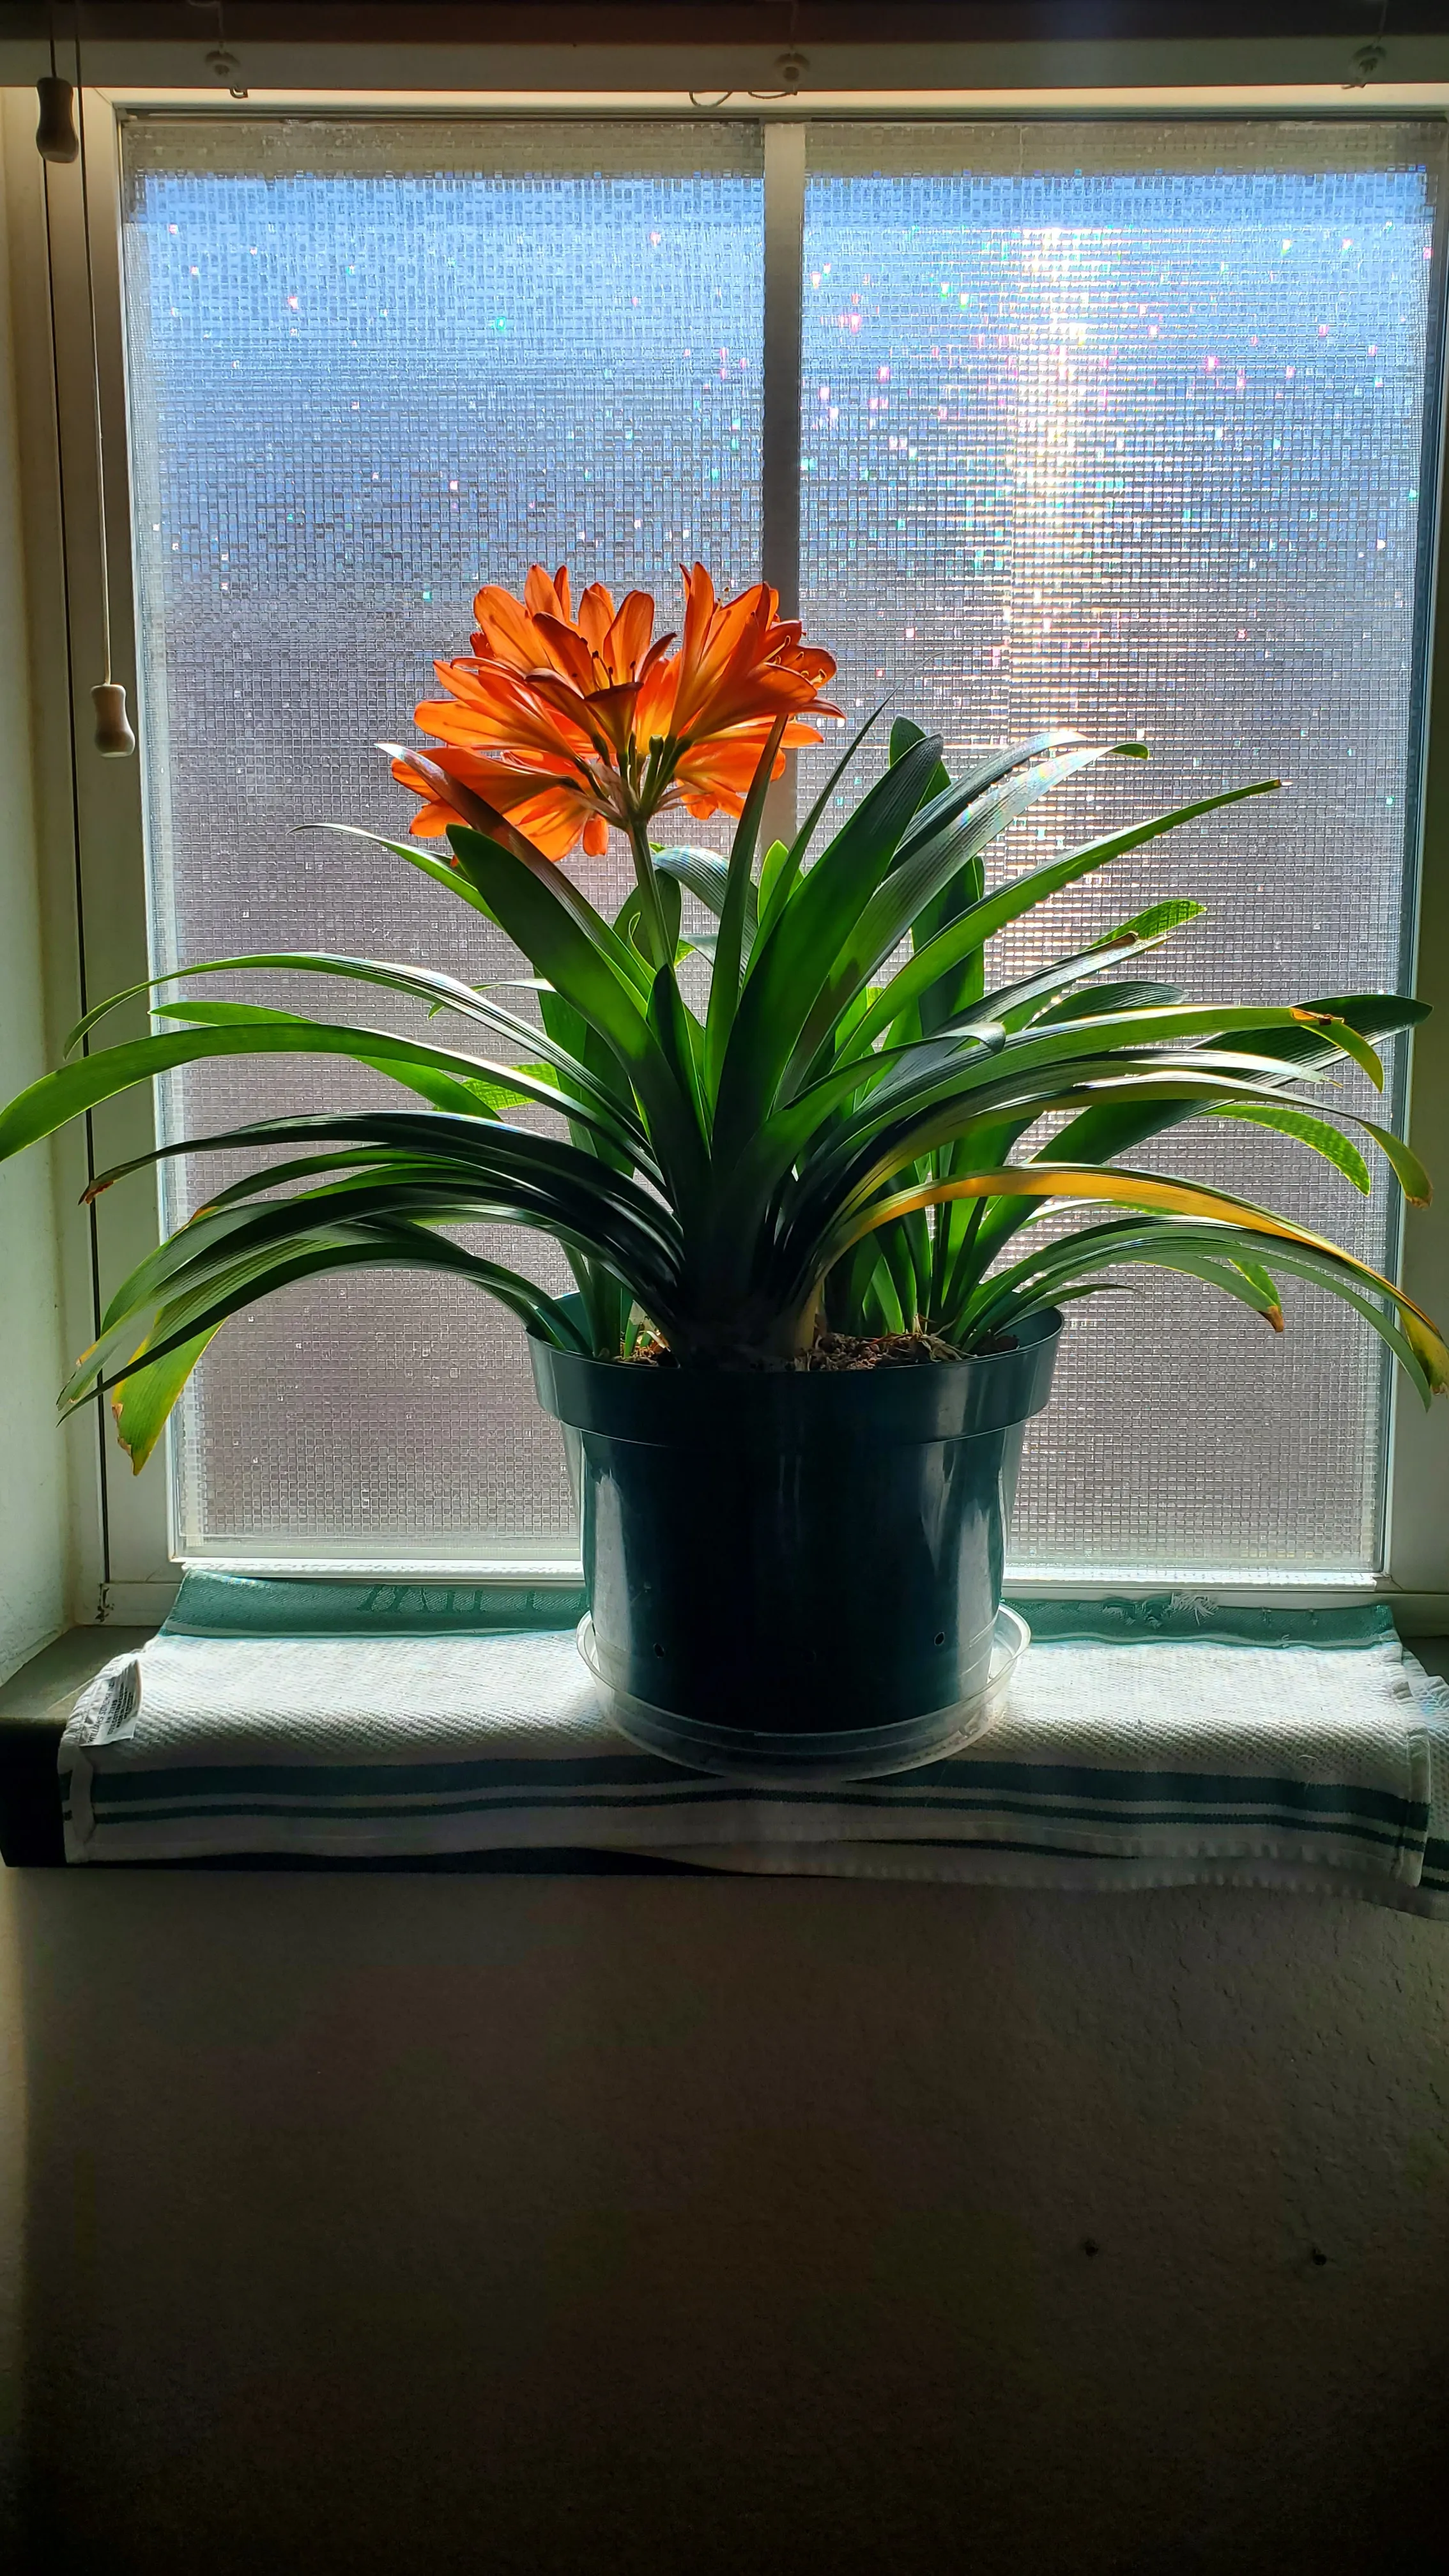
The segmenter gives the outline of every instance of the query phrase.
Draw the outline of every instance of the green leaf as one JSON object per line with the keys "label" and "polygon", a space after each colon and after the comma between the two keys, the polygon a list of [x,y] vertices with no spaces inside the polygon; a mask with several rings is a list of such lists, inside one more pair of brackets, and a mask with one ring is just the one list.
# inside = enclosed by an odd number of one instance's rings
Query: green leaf
{"label": "green leaf", "polygon": [[1276,1282],[1263,1265],[1239,1251],[1233,1255],[1233,1266],[1263,1301],[1263,1310],[1271,1319],[1275,1311],[1281,1320],[1281,1302]]}
{"label": "green leaf", "polygon": [[1350,1022],[1334,1015],[1313,1013],[1306,1008],[1299,1013],[1302,1018],[1313,1020],[1322,1017],[1324,1038],[1339,1048],[1366,1072],[1376,1089],[1382,1092],[1384,1085],[1384,1070],[1377,1052]]}
{"label": "green leaf", "polygon": [[1371,1176],[1364,1158],[1341,1132],[1327,1122],[1292,1107],[1260,1104],[1230,1105],[1225,1103],[1211,1113],[1266,1128],[1300,1140],[1337,1167],[1362,1195],[1370,1194]]}
{"label": "green leaf", "polygon": [[[1270,1275],[1246,1256],[1242,1239],[1227,1224],[1181,1225],[1150,1219],[1146,1229],[1135,1231],[1117,1226],[1095,1227],[1057,1242],[1033,1266],[1022,1264],[1020,1281],[998,1277],[985,1283],[985,1294],[973,1317],[975,1331],[985,1333],[1059,1300],[1063,1280],[1091,1267],[1140,1259],[1155,1267],[1162,1252],[1169,1256],[1161,1266],[1182,1267],[1181,1248],[1193,1245],[1210,1259],[1224,1261],[1251,1285],[1255,1278],[1273,1291]],[[1402,1365],[1427,1406],[1436,1387],[1442,1391],[1442,1348],[1432,1330],[1426,1339],[1412,1317],[1405,1316],[1406,1331],[1344,1276],[1342,1256],[1332,1246],[1322,1250],[1276,1243],[1273,1252],[1273,1270],[1323,1286],[1367,1321]],[[1226,1276],[1214,1283],[1237,1294],[1233,1281]],[[1379,1293],[1393,1297],[1385,1282]]]}
{"label": "green leaf", "polygon": [[633,978],[648,972],[597,914],[592,916],[596,929],[587,929],[561,891],[570,882],[546,861],[531,869],[505,848],[472,831],[456,826],[449,836],[501,922],[532,963],[612,1048],[629,1078],[642,1107],[651,1142],[678,1206],[696,1204],[704,1181],[702,1140],[692,1098],[681,1086],[647,1018],[648,1002]]}
{"label": "green leaf", "polygon": [[809,847],[836,787],[884,709],[878,708],[867,717],[831,771],[774,875],[768,904],[761,902],[759,931],[751,959],[752,970],[796,888]]}
{"label": "green leaf", "polygon": [[[194,1293],[169,1303],[157,1329],[110,1380],[104,1378],[99,1356],[112,1336],[106,1336],[78,1366],[61,1397],[64,1410],[73,1410],[92,1394],[124,1383],[138,1369],[150,1380],[149,1396],[144,1395],[135,1428],[153,1445],[166,1415],[159,1410],[170,1386],[169,1411],[203,1347],[232,1315],[285,1287],[314,1276],[358,1268],[418,1267],[455,1274],[500,1299],[533,1331],[567,1349],[585,1350],[585,1340],[563,1307],[522,1276],[423,1229],[402,1227],[331,1235],[238,1266],[234,1275],[210,1279]],[[163,1376],[161,1363],[180,1360],[188,1352],[194,1354],[186,1370]]]}
{"label": "green leaf", "polygon": [[1198,1217],[1216,1217],[1269,1241],[1314,1252],[1334,1267],[1394,1302],[1406,1337],[1434,1392],[1449,1390],[1449,1352],[1428,1317],[1393,1283],[1354,1256],[1308,1230],[1222,1191],[1148,1174],[1035,1163],[982,1172],[889,1197],[842,1229],[842,1239],[829,1247],[829,1261],[836,1259],[867,1232],[909,1210],[956,1196],[1019,1195],[1056,1200],[1095,1199]]}
{"label": "green leaf", "polygon": [[1357,1122],[1375,1142],[1388,1160],[1410,1204],[1427,1207],[1432,1201],[1432,1183],[1423,1164],[1407,1143],[1388,1128],[1367,1119],[1361,1119]]}
{"label": "green leaf", "polygon": [[1204,916],[1206,908],[1201,902],[1189,899],[1170,899],[1155,904],[1133,916],[1116,930],[1104,934],[1094,945],[1099,949],[1109,949],[1125,938],[1131,938],[1139,945],[1154,944],[1178,928]]}
{"label": "green leaf", "polygon": [[852,923],[886,873],[899,840],[914,813],[919,790],[935,765],[940,745],[933,740],[918,745],[874,785],[783,910],[768,941],[757,942],[756,961],[738,1007],[718,1084],[715,1132],[726,1155],[754,1129],[773,1102],[779,1078]]}
{"label": "green leaf", "polygon": [[704,1068],[705,1099],[711,1109],[717,1095],[729,1040],[738,1008],[742,971],[747,957],[746,932],[750,910],[758,911],[752,876],[753,861],[774,762],[787,725],[784,713],[772,725],[755,770],[733,838],[722,907],[707,1011]]}
{"label": "green leaf", "polygon": [[[246,1003],[191,1001],[170,1007],[157,1005],[153,1016],[183,1023],[196,1029],[262,1027],[285,1031],[318,1026],[301,1014]],[[432,1068],[410,1067],[359,1052],[358,1060],[422,1098],[436,1108],[458,1114],[487,1114],[472,1082],[461,1082]]]}
{"label": "green leaf", "polygon": [[[1108,748],[1093,747],[1064,754],[998,786],[957,813],[960,790],[918,813],[909,844],[898,850],[888,873],[848,925],[801,1029],[781,1086],[786,1089],[816,1066],[816,1059],[841,1010],[893,951],[922,910],[977,853],[1051,788],[1108,755]],[[953,926],[918,952],[927,957],[985,908],[972,903]],[[943,977],[935,974],[909,996],[918,1003]],[[977,938],[952,963],[957,966],[983,943]],[[929,819],[938,808],[945,808],[940,824],[929,828]],[[926,746],[920,746],[901,763],[920,757]]]}
{"label": "green leaf", "polygon": [[701,1067],[696,1035],[697,1026],[683,1001],[672,965],[666,963],[657,968],[649,1008],[649,1024],[673,1077],[692,1107],[701,1148],[707,1147],[709,1120],[707,1095],[701,1077]]}
{"label": "green leaf", "polygon": [[[661,1309],[674,1303],[684,1244],[674,1212],[652,1192],[570,1144],[503,1124],[375,1113],[346,1116],[323,1112],[309,1118],[257,1122],[217,1136],[175,1141],[137,1161],[158,1162],[181,1154],[247,1145],[350,1143],[361,1150],[346,1158],[361,1167],[343,1182],[247,1210],[236,1203],[286,1182],[297,1169],[267,1164],[219,1194],[137,1265],[101,1321],[109,1328],[144,1295],[163,1294],[189,1263],[226,1258],[334,1217],[352,1224],[426,1213],[434,1222],[508,1220],[549,1231],[638,1284]],[[326,1156],[320,1167],[335,1170],[335,1158]]]}
{"label": "green leaf", "polygon": [[762,861],[757,902],[758,913],[763,916],[771,909],[777,884],[790,856],[789,845],[777,839],[769,846]]}
{"label": "green leaf", "polygon": [[442,1073],[459,1092],[459,1105],[476,1114],[477,1106],[463,1086],[482,1077],[516,1078],[509,1068],[385,1032],[324,1023],[267,1020],[257,1023],[163,1034],[104,1049],[41,1078],[0,1111],[0,1161],[127,1088],[193,1061],[270,1054],[319,1054],[350,1058],[403,1078],[418,1070]]}
{"label": "green leaf", "polygon": [[[200,975],[269,969],[302,972],[377,986],[449,1010],[546,1056],[588,1108],[627,1128],[640,1144],[647,1142],[626,1089],[605,1079],[583,1062],[579,1051],[566,1051],[530,1022],[491,1000],[488,989],[471,987],[454,977],[426,969],[325,952],[270,952],[199,962],[131,986],[90,1010],[66,1040],[66,1054],[110,1012],[130,999]],[[165,1016],[218,1025],[263,1019],[303,1021],[303,1015],[236,1002],[186,1002],[156,1006]],[[440,1107],[459,1105],[439,1100]]]}
{"label": "green leaf", "polygon": [[[891,766],[897,766],[906,754],[926,739],[925,730],[904,717],[898,717],[892,721],[889,739],[888,759]],[[939,760],[923,787],[920,802],[924,804],[949,791],[953,783],[943,761]]]}
{"label": "green leaf", "polygon": [[997,889],[908,962],[884,988],[857,1037],[857,1049],[862,1048],[946,970],[1039,903],[1126,852],[1219,808],[1278,789],[1279,780],[1258,782],[1177,808],[1069,852]]}
{"label": "green leaf", "polygon": [[335,822],[311,822],[298,825],[295,829],[323,831],[368,842],[385,849],[444,887],[450,893],[491,922],[496,919],[483,897],[461,869],[453,861],[443,861],[410,842],[401,842],[363,827]]}
{"label": "green leaf", "polygon": [[[728,881],[728,863],[712,852],[681,845],[655,854],[654,862],[657,873],[694,895],[718,919],[722,913]],[[751,881],[746,898],[746,944],[752,941],[758,922],[758,897]]]}
{"label": "green leaf", "polygon": [[138,1474],[147,1462],[188,1379],[219,1328],[219,1324],[177,1344],[166,1357],[147,1365],[138,1365],[144,1343],[131,1362],[111,1407],[120,1447],[130,1456],[133,1473]]}
{"label": "green leaf", "polygon": [[[646,918],[643,893],[637,883],[625,898],[613,925],[616,933],[645,965],[651,976],[654,971],[650,956],[651,929]],[[672,954],[679,944],[681,903],[679,887],[668,873],[661,870],[655,859],[656,890],[667,943]]]}
{"label": "green leaf", "polygon": [[540,1062],[518,1066],[519,1075],[528,1077],[530,1088],[526,1090],[503,1078],[486,1078],[470,1084],[469,1089],[480,1105],[492,1115],[498,1115],[508,1108],[533,1104],[536,1098],[535,1084],[559,1090],[558,1078],[551,1064]]}
{"label": "green leaf", "polygon": [[[1055,1140],[1054,1150],[1062,1160],[1081,1162],[1109,1160],[1196,1114],[1193,1108],[1154,1110],[1124,1100],[1086,1112]],[[1386,1036],[1415,1024],[1426,1015],[1426,1006],[1405,996],[1365,994],[1333,997],[1301,1006],[1308,1014],[1321,1013],[1346,1022],[1367,1037]],[[1255,1031],[1255,1053],[1282,1063],[1284,1082],[1332,1065],[1339,1052],[1310,1017]],[[1235,1046],[1230,1032],[1209,1042],[1208,1053]]]}
{"label": "green leaf", "polygon": [[[959,1147],[940,1177],[949,1179],[975,1166],[995,1167],[1042,1117],[1069,1115],[1085,1101],[1116,1091],[1150,1102],[1191,1102],[1198,1114],[1215,1114],[1231,1102],[1260,1106],[1263,1079],[1228,1073],[1240,1060],[1205,1049],[1178,1057],[1148,1052],[1094,1055],[1022,1065],[1019,1052],[1003,1046],[992,1055],[946,1063],[936,1077],[892,1100],[884,1082],[832,1130],[826,1145],[805,1155],[778,1228],[783,1275],[796,1277],[795,1265],[814,1260],[819,1234],[875,1197],[890,1178],[941,1147]],[[797,1160],[800,1142],[787,1127],[796,1105],[772,1121],[741,1162],[728,1214],[741,1223],[738,1192],[757,1182],[762,1159],[782,1133]],[[1012,1230],[1012,1203],[1005,1197],[975,1226],[979,1276]],[[968,1283],[954,1276],[940,1293],[947,1309]],[[1041,1158],[1062,1161],[1055,1138]]]}
{"label": "green leaf", "polygon": [[1030,1025],[1039,1029],[1072,1021],[1135,1008],[1170,1005],[1183,999],[1181,987],[1148,981],[1131,979],[1105,985],[1084,987],[1028,1014]]}

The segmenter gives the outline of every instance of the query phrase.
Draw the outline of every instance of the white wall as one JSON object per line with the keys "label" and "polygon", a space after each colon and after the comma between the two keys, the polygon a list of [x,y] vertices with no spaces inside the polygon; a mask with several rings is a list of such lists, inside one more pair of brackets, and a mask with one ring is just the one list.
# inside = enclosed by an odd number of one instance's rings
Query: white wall
{"label": "white wall", "polygon": [[[44,1148],[0,1167],[0,1681],[56,1634],[64,1622],[66,1526],[65,1450],[56,1428],[53,1399],[63,1376],[51,1163]],[[0,782],[0,1101],[7,1100],[47,1067],[32,758],[14,377],[16,357],[8,305],[0,290]],[[4,172],[0,166],[0,281],[9,275]]]}
{"label": "white wall", "polygon": [[1449,2366],[1449,1929],[1326,1901],[1218,1892],[1099,1899],[858,1884],[28,1872],[0,1879],[0,1912],[21,1978],[29,2119],[24,2327],[30,2497],[24,2576],[257,2576],[257,2570],[518,2571],[518,2576],[722,2576],[780,2567],[838,2576],[1183,2576],[1402,2576],[1441,2565]]}

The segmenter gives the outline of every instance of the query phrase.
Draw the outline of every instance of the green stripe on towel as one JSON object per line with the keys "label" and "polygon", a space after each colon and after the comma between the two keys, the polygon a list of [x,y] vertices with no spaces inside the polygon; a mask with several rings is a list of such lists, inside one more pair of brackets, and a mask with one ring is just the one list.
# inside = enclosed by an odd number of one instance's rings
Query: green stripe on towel
{"label": "green stripe on towel", "polygon": [[185,1574],[177,1601],[161,1632],[168,1636],[224,1638],[492,1634],[571,1630],[582,1617],[588,1604],[577,1580],[515,1584],[498,1581],[317,1579],[192,1572]]}
{"label": "green stripe on towel", "polygon": [[[518,1584],[497,1580],[313,1578],[189,1572],[162,1634],[211,1638],[493,1634],[568,1630],[577,1625],[588,1604],[576,1579]],[[1390,1607],[1379,1600],[1316,1608],[1232,1605],[1202,1593],[1176,1591],[1140,1597],[1116,1596],[1097,1599],[1038,1599],[1018,1604],[1038,1644],[1197,1642],[1361,1648],[1394,1636]]]}

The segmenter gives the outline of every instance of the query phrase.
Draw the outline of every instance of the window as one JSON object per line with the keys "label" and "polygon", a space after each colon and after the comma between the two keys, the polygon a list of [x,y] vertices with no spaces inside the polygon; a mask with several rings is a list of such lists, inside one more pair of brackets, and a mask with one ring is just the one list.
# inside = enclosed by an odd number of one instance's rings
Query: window
{"label": "window", "polygon": [[[124,118],[123,247],[152,945],[158,964],[278,945],[426,955],[476,979],[507,970],[440,895],[380,852],[292,828],[327,815],[399,830],[406,804],[367,745],[406,734],[434,654],[459,648],[481,578],[515,582],[539,555],[669,592],[682,554],[743,583],[760,565],[767,355],[800,345],[799,597],[811,632],[840,652],[847,710],[889,698],[965,753],[1055,720],[1146,735],[1155,763],[1045,808],[1052,840],[1220,784],[1281,773],[1292,791],[1128,860],[1059,903],[1099,927],[1163,893],[1195,892],[1211,909],[1179,951],[1186,983],[1303,996],[1400,981],[1411,954],[1438,374],[1442,126],[1424,121],[819,121],[806,126],[803,202],[769,208],[772,240],[800,220],[799,279],[771,259],[767,315],[765,134],[754,120],[284,118]],[[1375,1344],[1305,1289],[1283,1342],[1192,1283],[1157,1280],[1073,1326],[1042,1448],[1027,1457],[1016,1523],[1019,1571],[1103,1579],[1364,1578],[1383,1564],[1389,1393]],[[185,1555],[566,1563],[574,1549],[562,1467],[534,1410],[519,1332],[489,1307],[385,1278],[292,1291],[219,1340],[174,1438],[175,1540]],[[1397,1254],[1382,1208],[1265,1136],[1204,1130],[1171,1148],[1177,1167],[1239,1177],[1382,1264]],[[296,1100],[296,1067],[207,1067],[176,1082],[160,1112],[172,1130]],[[168,1217],[208,1184],[176,1166]],[[798,187],[799,155],[779,154],[769,188]]]}

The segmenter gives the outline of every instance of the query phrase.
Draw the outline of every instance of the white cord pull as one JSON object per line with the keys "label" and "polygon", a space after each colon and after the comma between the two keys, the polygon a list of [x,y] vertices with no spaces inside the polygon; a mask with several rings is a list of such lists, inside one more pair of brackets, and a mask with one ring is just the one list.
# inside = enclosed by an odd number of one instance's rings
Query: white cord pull
{"label": "white cord pull", "polygon": [[128,719],[125,687],[119,683],[107,681],[95,686],[91,692],[96,713],[95,746],[97,752],[106,757],[124,757],[135,753],[136,740]]}

